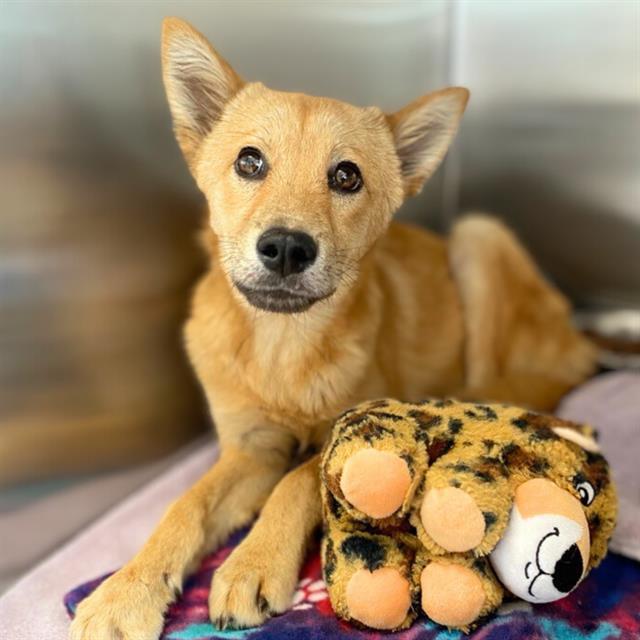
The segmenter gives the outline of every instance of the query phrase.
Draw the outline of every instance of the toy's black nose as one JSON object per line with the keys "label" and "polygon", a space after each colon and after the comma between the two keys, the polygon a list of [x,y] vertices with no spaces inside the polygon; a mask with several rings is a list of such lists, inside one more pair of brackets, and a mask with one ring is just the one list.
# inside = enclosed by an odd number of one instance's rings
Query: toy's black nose
{"label": "toy's black nose", "polygon": [[317,245],[313,238],[306,233],[282,228],[271,228],[264,232],[258,240],[256,248],[260,259],[266,268],[279,274],[283,277],[303,271],[313,264],[317,256]]}
{"label": "toy's black nose", "polygon": [[580,580],[583,572],[583,564],[580,552],[576,544],[574,544],[567,549],[556,563],[552,581],[557,590],[564,593],[570,592]]}

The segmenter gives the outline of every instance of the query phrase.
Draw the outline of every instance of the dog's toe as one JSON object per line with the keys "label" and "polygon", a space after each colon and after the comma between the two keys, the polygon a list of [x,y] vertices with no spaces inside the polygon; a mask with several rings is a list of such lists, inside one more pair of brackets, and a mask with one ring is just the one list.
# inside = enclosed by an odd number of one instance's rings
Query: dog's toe
{"label": "dog's toe", "polygon": [[242,543],[214,574],[209,602],[210,617],[214,625],[219,628],[247,628],[259,625],[273,615],[286,611],[291,605],[297,579],[298,563],[283,555],[265,553],[265,549],[259,550],[252,545]]}
{"label": "dog's toe", "polygon": [[163,624],[163,610],[160,602],[147,585],[132,578],[123,572],[118,572],[109,578],[78,606],[75,617],[71,625],[69,634],[70,640],[157,640],[161,632]]}

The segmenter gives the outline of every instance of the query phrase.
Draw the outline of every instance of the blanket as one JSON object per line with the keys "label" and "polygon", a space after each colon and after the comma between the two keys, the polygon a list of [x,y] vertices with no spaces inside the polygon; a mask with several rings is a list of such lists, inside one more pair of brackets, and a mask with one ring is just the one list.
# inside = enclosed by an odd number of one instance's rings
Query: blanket
{"label": "blanket", "polygon": [[[317,548],[311,552],[302,571],[291,609],[282,615],[274,617],[258,628],[218,631],[209,623],[207,601],[212,575],[246,534],[246,530],[233,535],[225,546],[205,559],[196,573],[187,580],[182,597],[168,611],[162,640],[330,640],[378,640],[386,636],[398,640],[485,640],[640,640],[640,563],[612,553],[587,578],[579,587],[566,598],[550,604],[534,606],[523,602],[506,603],[493,619],[468,637],[458,631],[452,632],[421,618],[408,630],[392,634],[358,630],[335,618],[321,574],[320,558]],[[108,576],[104,576],[73,589],[65,596],[65,605],[71,617],[79,603]]]}

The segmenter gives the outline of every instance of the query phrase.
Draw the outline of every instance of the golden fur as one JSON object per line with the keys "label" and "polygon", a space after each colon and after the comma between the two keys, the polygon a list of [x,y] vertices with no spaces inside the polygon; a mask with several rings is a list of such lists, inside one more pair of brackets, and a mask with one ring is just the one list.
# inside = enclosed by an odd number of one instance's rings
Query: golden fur
{"label": "golden fur", "polygon": [[[592,348],[571,328],[568,303],[546,283],[516,239],[499,223],[486,217],[468,217],[455,227],[449,242],[425,231],[390,222],[405,196],[416,194],[441,161],[457,129],[469,92],[452,87],[427,95],[389,117],[376,108],[359,108],[333,100],[273,91],[257,83],[245,83],[193,28],[178,19],[167,19],[163,30],[163,72],[177,139],[211,212],[206,242],[211,254],[211,268],[196,288],[186,334],[187,349],[208,400],[222,449],[219,462],[167,512],[159,527],[139,554],[80,605],[71,633],[73,640],[154,640],[161,631],[163,611],[178,594],[184,575],[231,531],[262,512],[250,534],[215,575],[210,598],[211,619],[222,627],[256,625],[289,606],[308,537],[320,520],[317,457],[288,473],[294,453],[320,447],[334,418],[349,406],[370,397],[393,396],[407,400],[443,394],[512,401],[538,408],[551,408],[566,390],[583,380],[592,369]],[[315,238],[320,250],[314,266],[297,279],[300,290],[318,301],[302,314],[273,313],[252,307],[237,286],[254,287],[262,276],[255,249],[258,235],[275,225],[301,229]],[[327,168],[343,159],[358,163],[365,185],[357,194],[337,194],[327,186]],[[234,162],[241,147],[257,147],[268,157],[269,169],[265,180],[244,181],[234,173]]]}

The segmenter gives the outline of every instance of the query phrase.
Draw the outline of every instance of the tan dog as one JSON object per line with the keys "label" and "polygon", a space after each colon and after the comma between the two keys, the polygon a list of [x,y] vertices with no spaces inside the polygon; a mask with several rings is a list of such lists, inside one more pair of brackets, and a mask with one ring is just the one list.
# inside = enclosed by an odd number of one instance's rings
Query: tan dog
{"label": "tan dog", "polygon": [[180,20],[168,19],[163,32],[164,79],[179,144],[210,208],[210,269],[196,289],[186,335],[188,351],[209,402],[222,449],[218,463],[168,511],[155,533],[136,557],[95,591],[78,609],[71,635],[76,640],[153,640],[161,633],[164,610],[179,594],[184,576],[231,532],[262,512],[251,532],[215,575],[210,598],[210,618],[220,626],[252,626],[289,607],[309,536],[320,520],[317,456],[288,473],[294,454],[322,446],[332,420],[344,409],[364,399],[391,395],[406,400],[445,394],[509,401],[550,409],[567,389],[583,380],[592,369],[593,350],[571,326],[569,305],[542,277],[514,237],[498,222],[474,216],[457,224],[448,243],[424,231],[390,222],[405,197],[416,194],[444,157],[458,126],[469,95],[465,88],[449,88],[423,97],[392,115],[323,98],[272,91],[260,84],[244,82],[196,30]]}

